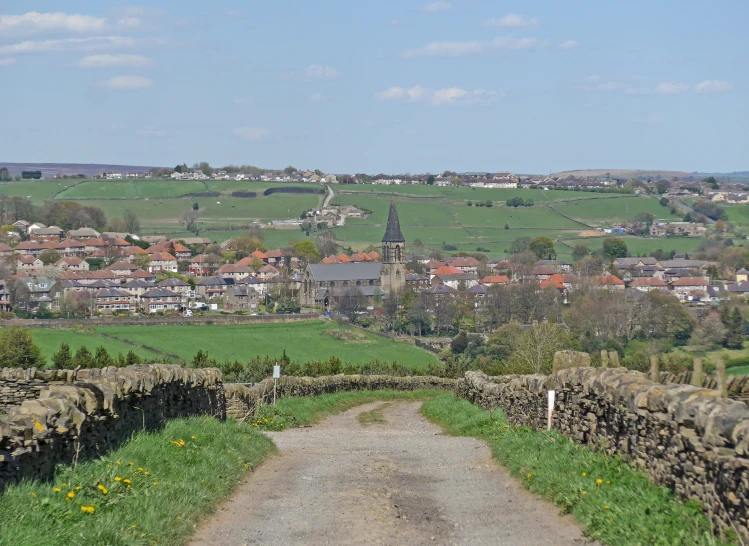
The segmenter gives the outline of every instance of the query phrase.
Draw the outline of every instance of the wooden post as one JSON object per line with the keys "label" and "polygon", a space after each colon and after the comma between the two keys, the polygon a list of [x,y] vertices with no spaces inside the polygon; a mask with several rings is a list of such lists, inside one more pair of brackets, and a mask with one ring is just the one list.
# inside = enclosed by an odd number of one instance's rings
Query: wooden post
{"label": "wooden post", "polygon": [[700,357],[695,357],[693,360],[693,371],[691,381],[691,385],[701,388],[703,387],[704,378],[703,363],[703,359]]}
{"label": "wooden post", "polygon": [[608,368],[609,358],[607,350],[601,350],[601,368]]}
{"label": "wooden post", "polygon": [[660,383],[659,359],[657,355],[652,355],[650,358],[651,367],[650,372],[650,380],[654,383]]}
{"label": "wooden post", "polygon": [[715,369],[717,380],[717,385],[718,389],[723,397],[728,397],[727,388],[727,381],[725,363],[722,359],[716,359],[715,364]]}
{"label": "wooden post", "polygon": [[609,359],[610,367],[615,368],[619,368],[620,366],[619,361],[619,357],[618,352],[614,351],[609,351],[609,355],[608,353]]}

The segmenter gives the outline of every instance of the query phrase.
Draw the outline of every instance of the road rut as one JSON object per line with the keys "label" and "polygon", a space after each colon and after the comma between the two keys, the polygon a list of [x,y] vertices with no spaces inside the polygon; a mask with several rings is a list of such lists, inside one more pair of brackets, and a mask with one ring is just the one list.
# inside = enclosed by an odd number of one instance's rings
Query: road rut
{"label": "road rut", "polygon": [[[258,468],[199,530],[190,542],[190,546],[227,545],[327,545],[410,544],[579,545],[585,542],[579,528],[569,516],[559,516],[558,509],[525,491],[506,471],[495,463],[486,444],[473,438],[447,436],[419,413],[420,402],[397,402],[368,404],[329,418],[318,425],[269,434],[281,452]],[[358,415],[374,410],[379,418],[359,421]]]}

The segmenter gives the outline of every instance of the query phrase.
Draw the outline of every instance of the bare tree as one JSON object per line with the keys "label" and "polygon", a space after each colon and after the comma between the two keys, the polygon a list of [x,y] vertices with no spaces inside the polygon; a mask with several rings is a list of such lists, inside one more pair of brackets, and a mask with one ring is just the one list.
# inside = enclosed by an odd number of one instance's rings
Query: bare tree
{"label": "bare tree", "polygon": [[516,340],[515,349],[511,358],[512,363],[526,373],[547,373],[551,371],[554,355],[557,351],[565,348],[567,344],[564,332],[559,326],[551,323],[540,323],[529,328]]}
{"label": "bare tree", "polygon": [[350,287],[342,292],[337,296],[337,306],[338,310],[346,315],[350,322],[354,323],[359,315],[367,308],[367,298],[358,287]]}
{"label": "bare tree", "polygon": [[334,255],[337,251],[338,245],[336,235],[331,230],[320,235],[316,239],[316,246],[321,257],[325,257],[330,255]]}
{"label": "bare tree", "polygon": [[194,227],[194,225],[197,220],[199,216],[199,211],[195,210],[191,208],[185,211],[182,216],[182,220],[185,224],[186,230],[191,231]]}

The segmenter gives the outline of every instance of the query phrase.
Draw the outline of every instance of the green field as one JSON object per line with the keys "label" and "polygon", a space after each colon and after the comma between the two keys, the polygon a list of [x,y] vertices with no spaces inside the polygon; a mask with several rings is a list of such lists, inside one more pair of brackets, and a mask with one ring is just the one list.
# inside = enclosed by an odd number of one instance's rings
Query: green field
{"label": "green field", "polygon": [[651,213],[659,220],[674,221],[680,219],[670,213],[668,208],[661,206],[655,199],[633,196],[614,199],[603,199],[593,202],[586,200],[557,204],[553,207],[562,214],[585,222],[603,226],[609,226],[615,223],[633,219],[639,213]]}
{"label": "green field", "polygon": [[[646,256],[659,249],[666,251],[674,250],[677,253],[686,253],[694,251],[705,238],[688,238],[682,237],[664,238],[645,238],[630,236],[620,236],[626,243],[629,251],[632,256]],[[582,244],[593,250],[601,248],[605,239],[604,237],[595,238],[566,238],[562,240],[572,247],[578,244]],[[557,248],[558,253],[561,248]]]}
{"label": "green field", "polygon": [[150,180],[139,180],[135,182],[137,189],[137,193],[139,197],[153,199],[178,197],[192,193],[200,193],[209,191],[205,184],[200,181],[172,181]]}
{"label": "green field", "polygon": [[92,180],[75,185],[63,191],[54,198],[64,200],[87,199],[112,199],[135,198],[137,194],[134,183],[129,181]]}
{"label": "green field", "polygon": [[36,203],[52,198],[55,193],[62,191],[67,187],[77,183],[76,181],[68,180],[57,181],[55,180],[40,180],[36,181],[8,182],[0,184],[0,194],[11,196],[29,197]]}
{"label": "green field", "polygon": [[735,224],[739,226],[749,226],[749,206],[745,205],[737,205],[733,206],[726,206],[725,209],[728,215],[729,222]]}
{"label": "green field", "polygon": [[143,358],[148,359],[162,359],[163,355],[144,349],[138,348],[131,344],[111,339],[95,333],[86,333],[74,331],[42,328],[43,329],[32,329],[31,331],[34,342],[39,346],[48,363],[50,363],[52,356],[59,348],[62,341],[69,345],[73,354],[80,346],[85,345],[93,354],[99,345],[103,346],[111,355],[116,357],[119,353],[126,354],[131,350]]}
{"label": "green field", "polygon": [[[423,368],[437,360],[432,354],[408,344],[397,343],[371,334],[345,328],[347,339],[340,339],[325,332],[338,331],[338,325],[333,322],[318,320],[300,323],[286,324],[176,326],[123,326],[101,327],[90,333],[66,330],[36,329],[31,330],[33,338],[49,361],[64,340],[74,353],[80,345],[85,345],[93,352],[102,344],[114,357],[121,351],[124,355],[130,350],[147,359],[162,359],[165,354],[176,355],[188,362],[200,349],[218,361],[233,360],[246,361],[255,356],[281,357],[284,351],[295,362],[326,360],[335,355],[344,362],[358,365],[377,360],[388,362],[397,361],[411,368]],[[138,348],[134,345],[151,347],[160,353]]]}

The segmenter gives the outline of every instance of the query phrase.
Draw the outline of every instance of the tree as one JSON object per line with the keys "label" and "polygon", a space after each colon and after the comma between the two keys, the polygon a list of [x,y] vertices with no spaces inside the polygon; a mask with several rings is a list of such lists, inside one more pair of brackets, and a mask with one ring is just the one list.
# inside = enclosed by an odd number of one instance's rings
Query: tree
{"label": "tree", "polygon": [[262,268],[264,264],[263,263],[257,256],[254,256],[251,261],[250,266],[251,269],[256,273]]}
{"label": "tree", "polygon": [[107,231],[120,233],[127,232],[126,222],[121,218],[111,218],[108,225],[106,229]]}
{"label": "tree", "polygon": [[659,201],[659,204],[664,207],[668,206],[669,202],[669,201],[666,197],[662,197]]}
{"label": "tree", "polygon": [[462,354],[467,349],[469,342],[467,333],[465,330],[461,330],[457,336],[451,341],[450,346],[451,352],[454,354]]}
{"label": "tree", "polygon": [[21,279],[17,279],[7,283],[6,287],[9,292],[9,297],[11,304],[15,307],[25,308],[29,303],[31,295],[27,284]]}
{"label": "tree", "polygon": [[142,269],[147,270],[150,265],[151,261],[151,255],[147,254],[138,254],[133,257],[132,264]]}
{"label": "tree", "polygon": [[604,255],[609,262],[613,261],[615,259],[625,257],[627,256],[628,250],[626,243],[621,238],[612,238],[604,240],[603,244],[603,251]]}
{"label": "tree", "polygon": [[7,167],[4,167],[0,168],[0,181],[8,181],[12,180],[12,176],[11,176]]}
{"label": "tree", "polygon": [[129,209],[125,210],[123,218],[125,223],[125,231],[129,234],[139,234],[140,230],[140,222],[138,216]]}
{"label": "tree", "polygon": [[578,261],[586,257],[590,254],[588,247],[582,244],[576,244],[573,249],[572,256],[573,260]]}
{"label": "tree", "polygon": [[711,187],[711,189],[717,190],[720,186],[718,182],[713,175],[704,179],[703,182],[707,184]]}
{"label": "tree", "polygon": [[100,345],[97,348],[93,358],[93,366],[96,368],[103,368],[115,365],[114,364],[114,361],[108,352],[105,347]]}
{"label": "tree", "polygon": [[435,180],[435,178],[434,176],[430,174],[427,178],[427,185],[433,185]]}
{"label": "tree", "polygon": [[31,334],[27,329],[16,327],[12,327],[3,331],[0,335],[0,367],[18,367],[23,368],[40,367],[45,364],[45,360],[40,350],[33,341]]}
{"label": "tree", "polygon": [[721,232],[725,230],[725,222],[722,220],[718,220],[715,224],[715,230]]}
{"label": "tree", "polygon": [[73,369],[73,359],[72,354],[68,343],[62,342],[57,352],[53,355],[52,359],[53,367],[56,369]]}
{"label": "tree", "polygon": [[194,227],[195,223],[199,216],[199,212],[193,209],[189,209],[184,212],[182,216],[182,220],[185,225],[185,229],[190,232]]}
{"label": "tree", "polygon": [[76,352],[73,358],[73,363],[74,367],[80,367],[83,369],[88,369],[93,367],[94,361],[94,357],[90,351],[85,345],[81,345]]}
{"label": "tree", "polygon": [[353,323],[355,322],[359,314],[365,310],[367,305],[367,298],[358,287],[350,287],[338,296],[337,309],[348,317],[349,321]]}
{"label": "tree", "polygon": [[49,265],[54,264],[60,260],[61,258],[60,254],[54,249],[46,249],[39,254],[39,258],[45,265]]}
{"label": "tree", "polygon": [[338,246],[336,234],[330,230],[316,237],[316,246],[320,256],[325,256],[334,255],[337,251]]}
{"label": "tree", "polygon": [[42,175],[42,171],[22,171],[21,176],[22,179],[41,179]]}
{"label": "tree", "polygon": [[300,312],[301,308],[297,302],[294,298],[283,298],[278,301],[276,308],[276,313],[285,314],[294,314]]}
{"label": "tree", "polygon": [[516,348],[509,361],[522,373],[543,373],[547,374],[551,372],[554,354],[558,351],[569,347],[569,341],[564,331],[554,323],[541,323],[533,326],[520,335],[516,342]]}
{"label": "tree", "polygon": [[670,182],[667,180],[663,179],[658,181],[655,186],[658,194],[662,195],[668,192],[668,191],[670,187]]}
{"label": "tree", "polygon": [[518,254],[524,252],[528,250],[529,244],[531,241],[531,237],[522,236],[524,237],[519,237],[514,240],[511,245],[509,251],[513,254]]}
{"label": "tree", "polygon": [[547,237],[535,237],[528,245],[528,249],[536,255],[540,259],[556,259],[557,254],[555,250],[553,241]]}
{"label": "tree", "polygon": [[314,244],[308,240],[298,241],[293,242],[292,247],[294,254],[307,263],[314,263],[320,259],[320,255]]}
{"label": "tree", "polygon": [[285,168],[284,171],[288,176],[297,172],[297,170],[296,168],[292,166],[289,166]]}
{"label": "tree", "polygon": [[740,349],[743,347],[744,331],[744,321],[740,311],[737,307],[734,307],[730,314],[727,313],[726,328],[726,333],[724,342],[724,346],[729,349]]}

